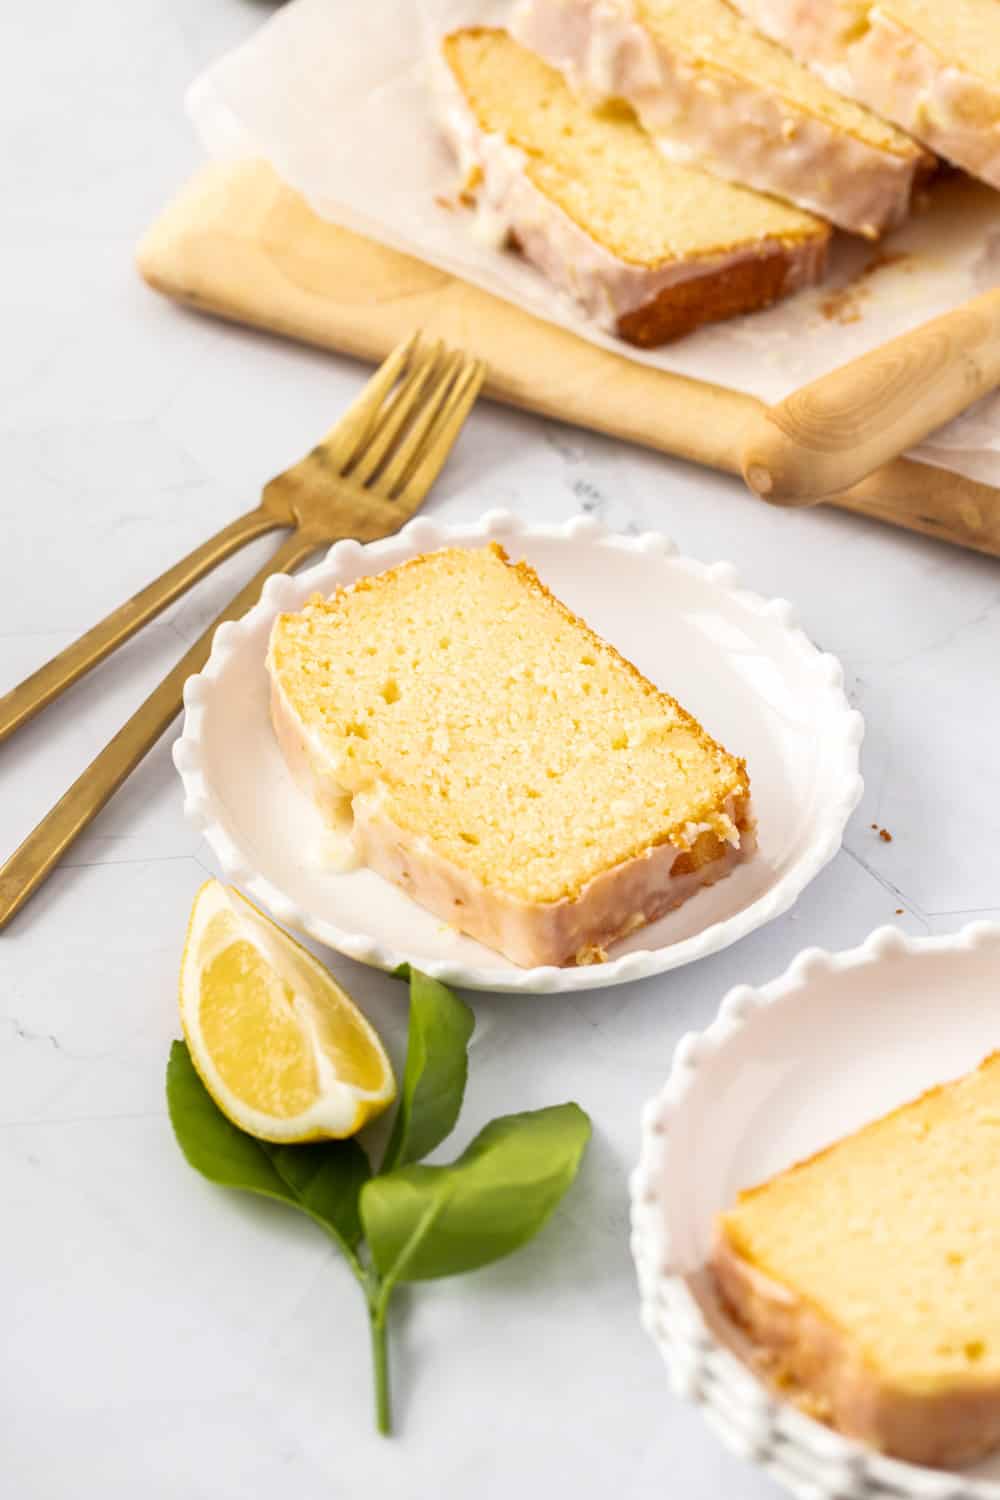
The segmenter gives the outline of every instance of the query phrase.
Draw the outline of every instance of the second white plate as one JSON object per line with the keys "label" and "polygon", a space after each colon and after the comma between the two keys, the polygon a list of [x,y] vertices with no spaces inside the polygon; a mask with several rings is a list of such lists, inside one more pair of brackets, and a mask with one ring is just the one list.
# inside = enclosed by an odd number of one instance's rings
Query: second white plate
{"label": "second white plate", "polygon": [[[448,984],[499,991],[546,992],[589,989],[664,972],[723,948],[782,913],[839,849],[846,822],[862,793],[859,765],[863,720],[846,702],[839,661],[818,651],[794,624],[791,606],[738,589],[734,570],[727,562],[707,566],[682,557],[662,536],[627,537],[606,533],[584,516],[560,527],[530,527],[504,512],[490,512],[477,525],[450,527],[419,517],[394,537],[368,546],[340,542],[321,564],[298,575],[270,579],[261,602],[240,621],[220,628],[206,669],[187,683],[185,722],[173,756],[185,786],[187,813],[202,830],[227,874],[279,920],[360,961],[391,970],[406,960]],[[278,613],[436,547],[481,545],[499,539],[515,559],[526,558],[556,595],[699,718],[709,733],[747,760],[759,830],[759,853],[724,880],[614,947],[609,962],[578,968],[521,969],[478,943],[453,931],[370,870],[333,874],[310,859],[320,831],[319,813],[291,782],[270,727],[265,656],[271,624]]]}
{"label": "second white plate", "polygon": [[925,1468],[884,1456],[814,1421],[773,1391],[732,1351],[747,1348],[719,1309],[703,1269],[710,1254],[715,1218],[742,1190],[805,1158],[928,1089],[973,1069],[999,1045],[1000,925],[978,922],[951,936],[913,939],[892,928],[880,928],[859,948],[835,954],[807,948],[780,977],[759,989],[740,986],[726,996],[712,1025],[679,1041],[666,1087],[644,1110],[642,1156],[632,1180],[632,1245],[639,1275],[644,1322],[668,1362],[676,1392],[697,1402],[729,1447],[764,1467],[801,1500],[1000,1500],[1000,1452],[961,1472]]}

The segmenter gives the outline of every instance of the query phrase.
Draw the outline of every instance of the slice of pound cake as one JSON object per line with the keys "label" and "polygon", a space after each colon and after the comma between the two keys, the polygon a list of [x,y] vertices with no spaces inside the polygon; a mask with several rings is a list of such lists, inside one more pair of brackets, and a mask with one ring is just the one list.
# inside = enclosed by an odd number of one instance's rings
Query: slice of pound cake
{"label": "slice of pound cake", "polygon": [[560,73],[501,31],[474,27],[445,37],[437,82],[440,121],[461,162],[463,199],[477,209],[477,227],[499,245],[512,242],[599,325],[642,347],[660,344],[705,323],[756,310],[823,277],[830,228],[812,215],[665,158],[628,110],[596,114],[572,92]]}
{"label": "slice of pound cake", "polygon": [[919,1463],[946,1466],[972,1460],[1000,1443],[1000,1054],[993,1054],[975,1072],[930,1092],[739,1197],[736,1207],[721,1216],[711,1267],[724,1304],[757,1346],[763,1368],[813,1415],[890,1454]]}
{"label": "slice of pound cake", "polygon": [[641,123],[669,159],[699,165],[721,177],[795,202],[849,231],[875,238],[907,216],[914,184],[929,172],[933,159],[909,137],[831,89],[722,0],[521,0],[511,24],[515,37],[559,69],[576,89],[593,102],[619,97],[634,107]]}
{"label": "slice of pound cake", "polygon": [[694,720],[554,598],[526,563],[511,564],[499,545],[470,550],[448,549],[422,556],[275,620],[268,655],[275,731],[289,767],[332,822],[350,806],[360,859],[451,925],[525,966],[598,961],[608,946],[725,875],[754,848],[746,766],[715,743]]}
{"label": "slice of pound cake", "polygon": [[941,156],[1000,189],[1000,4],[995,0],[861,0],[733,0],[744,15],[832,84],[890,119]]}

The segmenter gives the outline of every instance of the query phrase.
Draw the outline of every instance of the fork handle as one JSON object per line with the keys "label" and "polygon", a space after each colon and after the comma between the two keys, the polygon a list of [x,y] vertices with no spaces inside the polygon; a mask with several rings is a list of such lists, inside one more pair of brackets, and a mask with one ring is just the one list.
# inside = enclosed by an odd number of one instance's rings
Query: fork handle
{"label": "fork handle", "polygon": [[0,698],[0,743],[73,684],[222,561],[255,538],[289,523],[260,507],[235,520],[197,548]]}
{"label": "fork handle", "polygon": [[55,864],[116,791],[180,712],[186,679],[201,670],[209,656],[215,632],[220,625],[244,614],[256,603],[268,576],[288,571],[325,544],[323,538],[296,530],[285,540],[277,552],[196,641],[164,679],[0,869],[0,929],[4,926],[43,882]]}

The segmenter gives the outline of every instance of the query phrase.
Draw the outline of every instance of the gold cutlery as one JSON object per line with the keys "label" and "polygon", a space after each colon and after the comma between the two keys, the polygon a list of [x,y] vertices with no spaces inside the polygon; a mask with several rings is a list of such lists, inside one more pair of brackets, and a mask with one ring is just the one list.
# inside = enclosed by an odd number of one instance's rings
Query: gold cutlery
{"label": "gold cutlery", "polygon": [[217,626],[244,614],[256,603],[268,576],[293,569],[311,554],[337,540],[352,538],[366,543],[393,533],[417,511],[446,460],[483,382],[486,366],[459,351],[450,351],[440,343],[425,349],[416,334],[390,354],[337,425],[303,460],[265,485],[260,506],[224,529],[0,700],[0,740],[26,721],[227,556],[267,530],[291,526],[291,533],[265,567],[243,588],[0,869],[0,929],[16,913],[180,712],[184,682],[205,665]]}

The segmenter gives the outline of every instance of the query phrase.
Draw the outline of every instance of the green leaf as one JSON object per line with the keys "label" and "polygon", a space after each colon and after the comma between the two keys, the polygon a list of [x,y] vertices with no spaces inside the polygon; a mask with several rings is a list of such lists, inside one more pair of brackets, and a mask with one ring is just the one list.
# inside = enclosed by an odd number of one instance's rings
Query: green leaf
{"label": "green leaf", "polygon": [[410,1009],[407,1055],[400,1101],[381,1171],[386,1172],[424,1157],[451,1133],[461,1109],[468,1069],[467,1045],[475,1025],[472,1010],[443,985],[411,967],[410,972]]}
{"label": "green leaf", "polygon": [[331,1232],[355,1266],[354,1250],[360,1239],[359,1194],[371,1171],[366,1155],[356,1140],[350,1139],[299,1145],[280,1145],[260,1140],[235,1126],[216,1105],[196,1072],[185,1042],[173,1042],[167,1069],[167,1100],[171,1122],[179,1145],[190,1165],[214,1183],[276,1199],[307,1214]]}
{"label": "green leaf", "polygon": [[361,1216],[374,1264],[388,1292],[396,1282],[429,1279],[477,1269],[513,1251],[532,1237],[545,1222],[574,1179],[590,1133],[589,1118],[576,1104],[570,1103],[531,1112],[500,1117],[484,1128],[453,1166],[409,1166],[372,1178],[361,1191]]}
{"label": "green leaf", "polygon": [[371,1175],[367,1155],[355,1139],[295,1145],[261,1144],[287,1188],[295,1195],[297,1205],[330,1228],[344,1245],[354,1250],[360,1241],[362,1232],[359,1210],[360,1190]]}

